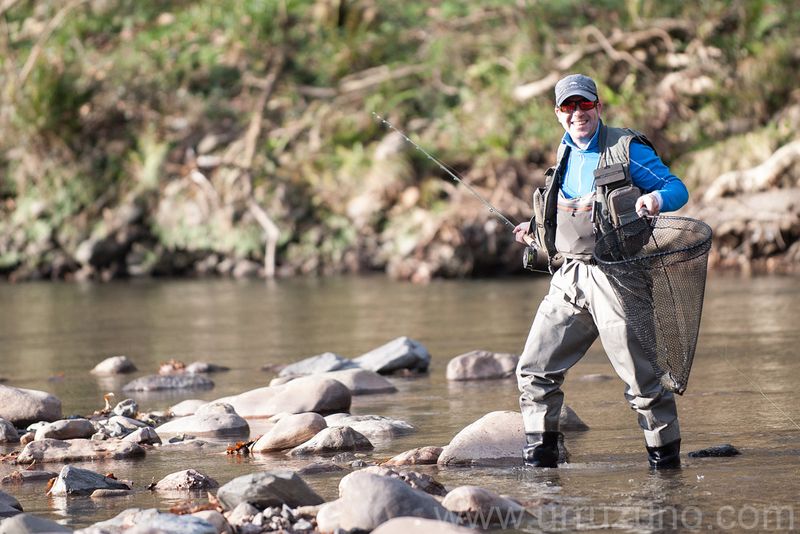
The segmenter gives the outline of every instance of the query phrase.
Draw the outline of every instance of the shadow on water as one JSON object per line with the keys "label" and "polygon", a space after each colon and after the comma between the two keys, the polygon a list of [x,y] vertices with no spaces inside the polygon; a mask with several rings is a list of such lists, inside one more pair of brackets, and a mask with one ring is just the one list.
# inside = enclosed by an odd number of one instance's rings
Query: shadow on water
{"label": "shadow on water", "polygon": [[[117,400],[134,397],[143,410],[162,410],[186,398],[211,400],[268,384],[275,374],[260,369],[328,351],[352,358],[401,335],[421,341],[434,356],[429,374],[411,378],[391,377],[398,393],[354,397],[352,413],[384,415],[408,421],[418,429],[414,434],[378,441],[374,452],[339,459],[381,460],[414,447],[447,444],[458,431],[492,410],[518,410],[514,379],[450,384],[444,377],[448,360],[473,349],[518,353],[548,282],[546,278],[442,282],[418,287],[377,278],[284,280],[273,284],[225,281],[139,281],[101,285],[57,284],[0,285],[0,375],[10,385],[49,391],[61,398],[65,414],[86,414],[103,407],[103,393],[115,392]],[[623,389],[598,343],[570,373],[564,388],[567,402],[592,430],[566,433],[572,462],[557,470],[418,467],[447,486],[479,485],[522,501],[535,517],[508,519],[506,531],[563,532],[600,529],[615,532],[657,532],[694,530],[783,531],[800,528],[800,508],[794,509],[800,489],[800,429],[789,420],[800,421],[798,396],[800,288],[796,278],[709,278],[697,354],[687,393],[679,399],[684,452],[732,442],[743,454],[732,458],[683,458],[683,470],[653,474],[647,467],[644,444],[633,413],[623,399]],[[272,468],[298,469],[314,459],[293,459],[281,454],[242,457],[225,455],[226,442],[221,439],[201,448],[176,447],[152,451],[142,460],[77,464],[134,482],[134,493],[126,498],[46,497],[43,483],[1,487],[18,498],[26,510],[78,527],[111,517],[127,507],[167,509],[186,497],[151,493],[146,486],[177,470],[193,467],[224,483],[239,475]],[[121,388],[132,379],[157,372],[159,363],[171,359],[208,361],[229,367],[230,371],[211,375],[213,390],[124,394]],[[88,372],[98,361],[122,353],[133,359],[140,371],[124,377],[98,378]],[[335,498],[342,472],[307,475],[306,480],[327,500]],[[254,422],[251,438],[264,432],[263,422]],[[0,463],[0,477],[15,467]]]}

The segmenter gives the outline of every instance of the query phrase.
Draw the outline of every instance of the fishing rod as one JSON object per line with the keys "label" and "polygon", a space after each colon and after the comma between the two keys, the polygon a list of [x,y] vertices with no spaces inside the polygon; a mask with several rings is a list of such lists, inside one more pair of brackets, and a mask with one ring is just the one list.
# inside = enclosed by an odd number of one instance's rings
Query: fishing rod
{"label": "fishing rod", "polygon": [[463,180],[458,174],[451,170],[410,138],[403,132],[397,128],[387,120],[383,118],[376,113],[372,112],[373,116],[389,128],[393,130],[403,137],[403,139],[425,155],[430,160],[449,175],[453,180],[467,188],[468,191],[488,208],[489,212],[499,218],[505,224],[514,229],[517,225],[504,215],[475,190],[471,185]]}

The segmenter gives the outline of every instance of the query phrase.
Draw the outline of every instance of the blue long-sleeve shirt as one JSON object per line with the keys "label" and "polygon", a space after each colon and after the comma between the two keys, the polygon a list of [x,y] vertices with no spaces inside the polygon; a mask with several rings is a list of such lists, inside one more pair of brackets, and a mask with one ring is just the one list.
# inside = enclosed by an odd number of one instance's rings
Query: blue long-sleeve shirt
{"label": "blue long-sleeve shirt", "polygon": [[[688,201],[688,191],[682,181],[673,174],[651,147],[635,141],[630,143],[630,171],[632,182],[645,193],[656,192],[660,195],[661,212],[677,210]],[[568,133],[564,134],[561,142],[571,147],[561,188],[565,196],[572,198],[580,197],[594,190],[594,179],[593,172],[597,167],[600,159],[599,140],[599,126],[586,150],[578,148]]]}

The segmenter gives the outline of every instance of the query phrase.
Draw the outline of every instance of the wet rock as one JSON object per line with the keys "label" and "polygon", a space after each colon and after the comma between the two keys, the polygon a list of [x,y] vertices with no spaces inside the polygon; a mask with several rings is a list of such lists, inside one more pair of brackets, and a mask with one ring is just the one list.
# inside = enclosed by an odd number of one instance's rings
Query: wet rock
{"label": "wet rock", "polygon": [[351,451],[372,450],[373,446],[369,439],[360,433],[348,426],[325,428],[312,438],[306,442],[290,450],[288,454],[291,456],[298,456],[339,452],[346,451]]}
{"label": "wet rock", "polygon": [[236,527],[241,527],[252,523],[253,519],[260,514],[260,510],[248,502],[241,502],[232,509],[227,515],[227,521],[232,525]]}
{"label": "wet rock", "polygon": [[204,376],[189,374],[175,374],[173,375],[151,375],[139,378],[127,384],[123,387],[123,391],[153,391],[183,389],[211,389],[215,386],[213,381]]}
{"label": "wet rock", "polygon": [[0,418],[0,443],[15,443],[19,442],[20,437],[16,428],[14,425],[4,419]]}
{"label": "wet rock", "polygon": [[256,441],[251,450],[255,452],[265,452],[276,451],[291,448],[306,442],[327,426],[326,420],[316,412],[289,415],[280,419],[266,434]]}
{"label": "wet rock", "polygon": [[140,428],[121,439],[126,442],[130,442],[142,445],[148,445],[161,444],[162,442],[155,429],[149,427]]}
{"label": "wet rock", "polygon": [[219,512],[215,510],[204,510],[191,514],[194,516],[213,524],[219,534],[233,534],[233,529],[224,516]]}
{"label": "wet rock", "polygon": [[121,355],[108,358],[97,364],[90,372],[93,374],[103,376],[107,376],[130,373],[138,370],[131,360],[129,360],[127,356]]}
{"label": "wet rock", "polygon": [[722,445],[714,446],[696,451],[689,452],[688,456],[692,458],[723,457],[730,457],[740,455],[740,451],[730,444],[724,444]]}
{"label": "wet rock", "polygon": [[467,521],[471,520],[480,525],[500,524],[507,525],[511,523],[510,519],[521,519],[529,514],[523,506],[512,500],[498,495],[481,487],[473,486],[461,486],[452,490],[443,498],[442,505],[449,510]]}
{"label": "wet rock", "polygon": [[159,533],[204,534],[217,534],[216,527],[207,521],[193,515],[178,515],[159,511],[155,509],[147,509],[131,508],[106,521],[100,522],[84,530],[84,534],[105,534],[111,532],[115,533],[135,528],[135,532],[148,533]]}
{"label": "wet rock", "polygon": [[95,426],[100,433],[107,437],[114,438],[122,438],[142,428],[148,428],[148,425],[138,420],[127,417],[115,415],[106,420],[100,420],[95,422]]}
{"label": "wet rock", "polygon": [[459,381],[508,378],[514,376],[519,357],[518,355],[503,353],[497,353],[481,350],[476,350],[455,357],[448,362],[446,373],[446,379],[453,381]]}
{"label": "wet rock", "polygon": [[69,533],[74,531],[53,521],[28,514],[23,513],[4,520],[0,522],[0,534],[23,534],[46,533]]}
{"label": "wet rock", "polygon": [[[444,449],[441,454],[437,463],[443,465],[508,466],[522,465],[521,451],[525,443],[525,437],[521,414],[513,411],[497,411],[489,413],[460,431]],[[566,449],[560,444],[560,461],[564,461],[567,456]]]}
{"label": "wet rock", "polygon": [[62,409],[61,402],[57,397],[42,391],[0,385],[0,417],[18,427],[24,427],[34,422],[43,421],[49,422],[62,419]]}
{"label": "wet rock", "polygon": [[328,473],[345,471],[344,468],[332,462],[315,462],[305,466],[298,470],[296,474],[303,476],[324,473]]}
{"label": "wet rock", "polygon": [[426,446],[427,447],[416,448],[402,453],[393,457],[382,464],[390,466],[413,465],[425,465],[436,464],[443,449],[442,447]]}
{"label": "wet rock", "polygon": [[231,510],[241,503],[245,502],[262,509],[269,506],[280,506],[284,504],[293,508],[298,506],[317,505],[324,502],[297,474],[290,471],[274,470],[276,471],[263,471],[237,477],[221,487],[217,493],[217,498],[227,510]]}
{"label": "wet rock", "polygon": [[391,419],[387,417],[378,415],[354,415],[339,413],[327,416],[325,419],[329,427],[346,426],[352,428],[361,434],[372,440],[376,440],[387,439],[412,433],[415,431],[415,427],[404,421]]}
{"label": "wet rock", "polygon": [[417,341],[404,336],[395,339],[355,359],[354,362],[362,368],[382,374],[388,374],[405,369],[418,372],[427,372],[431,358],[427,349]]}
{"label": "wet rock", "polygon": [[231,370],[228,367],[211,363],[198,361],[190,364],[185,367],[185,372],[191,374],[204,374],[224,372]]}
{"label": "wet rock", "polygon": [[396,517],[382,524],[371,533],[374,534],[475,534],[475,530],[443,521],[413,517]]}
{"label": "wet rock", "polygon": [[138,404],[132,399],[125,399],[117,404],[113,409],[113,413],[116,415],[129,418],[135,418],[139,410]]}
{"label": "wet rock", "polygon": [[312,356],[286,366],[280,371],[278,376],[283,377],[292,377],[323,373],[345,369],[355,368],[359,366],[351,360],[331,352],[327,352],[319,355]]}
{"label": "wet rock", "polygon": [[30,431],[20,436],[20,443],[23,447],[24,446],[31,442],[35,440],[35,432],[30,432]]}
{"label": "wet rock", "polygon": [[8,517],[16,515],[23,511],[22,506],[16,498],[6,492],[0,491],[0,517]]}
{"label": "wet rock", "polygon": [[397,392],[397,388],[387,379],[375,372],[363,369],[349,369],[324,373],[319,375],[320,376],[336,380],[344,384],[350,391],[352,395],[365,395]]}
{"label": "wet rock", "polygon": [[100,499],[122,497],[126,497],[132,495],[132,490],[128,489],[97,489],[90,494],[90,498],[95,499]]}
{"label": "wet rock", "polygon": [[359,530],[371,531],[383,523],[395,517],[408,516],[436,519],[447,517],[448,513],[434,497],[411,487],[398,479],[357,471],[344,477],[339,484],[339,499],[323,505],[317,516],[318,527],[321,532],[332,532],[339,528],[346,530]]}
{"label": "wet rock", "polygon": [[58,477],[57,473],[39,470],[28,470],[24,469],[15,471],[5,476],[0,480],[0,484],[21,484],[42,482],[46,482],[53,478]]}
{"label": "wet rock", "polygon": [[363,469],[363,472],[372,473],[381,476],[386,476],[399,479],[406,483],[411,487],[425,492],[431,495],[440,496],[447,495],[448,491],[444,486],[429,475],[413,471],[399,471],[383,466],[370,466]]}
{"label": "wet rock", "polygon": [[219,399],[220,401],[230,403],[241,416],[247,418],[266,418],[282,413],[295,413],[314,412],[322,414],[326,414],[349,410],[352,396],[348,388],[340,382],[333,380],[312,375],[293,380],[283,385],[260,388],[245,392],[236,396]]}
{"label": "wet rock", "polygon": [[184,417],[172,420],[156,428],[156,432],[160,435],[187,433],[202,436],[233,436],[249,434],[249,426],[246,420],[237,414],[233,407],[229,404],[221,402],[212,402],[200,407],[194,415]]}
{"label": "wet rock", "polygon": [[220,485],[214,479],[204,474],[193,469],[182,470],[166,476],[155,485],[155,490],[166,491],[201,490],[215,488]]}
{"label": "wet rock", "polygon": [[179,417],[183,416],[194,415],[199,407],[208,403],[208,401],[197,399],[187,399],[169,408],[169,412],[174,416]]}
{"label": "wet rock", "polygon": [[63,463],[90,460],[115,459],[113,460],[134,458],[144,456],[145,450],[137,444],[113,440],[105,441],[95,441],[83,439],[75,439],[66,441],[51,439],[31,442],[22,450],[16,460],[17,464],[28,464],[34,461],[39,463],[50,462],[59,462]]}
{"label": "wet rock", "polygon": [[91,421],[84,419],[68,419],[66,420],[61,420],[50,423],[41,427],[36,431],[34,440],[39,441],[50,438],[61,440],[84,438],[90,438],[95,432],[95,428]]}
{"label": "wet rock", "polygon": [[128,490],[131,488],[126,484],[90,470],[68,465],[63,467],[56,480],[48,492],[48,495],[58,496],[75,495],[90,495],[94,490],[101,489],[121,489]]}

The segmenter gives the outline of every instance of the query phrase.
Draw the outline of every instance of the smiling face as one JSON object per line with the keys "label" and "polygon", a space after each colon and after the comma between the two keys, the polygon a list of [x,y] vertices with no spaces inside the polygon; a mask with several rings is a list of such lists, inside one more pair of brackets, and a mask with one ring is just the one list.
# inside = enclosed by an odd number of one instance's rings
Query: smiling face
{"label": "smiling face", "polygon": [[[555,108],[556,115],[563,128],[569,133],[572,139],[579,147],[583,149],[587,148],[599,124],[602,105],[598,100],[594,108],[586,111],[582,110],[576,105],[574,111],[570,112],[561,111],[560,107]],[[563,104],[574,102],[586,101],[585,98],[576,95],[566,98]]]}

